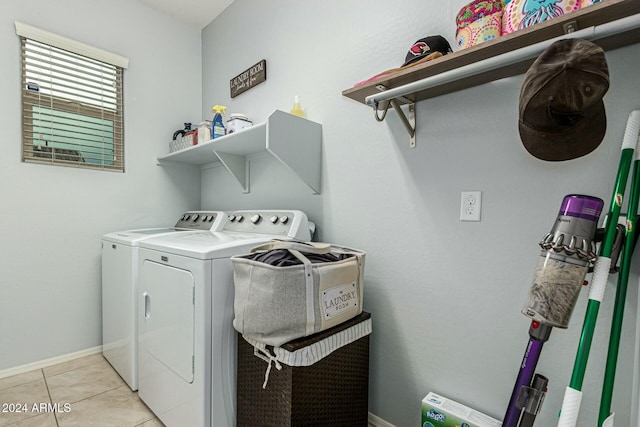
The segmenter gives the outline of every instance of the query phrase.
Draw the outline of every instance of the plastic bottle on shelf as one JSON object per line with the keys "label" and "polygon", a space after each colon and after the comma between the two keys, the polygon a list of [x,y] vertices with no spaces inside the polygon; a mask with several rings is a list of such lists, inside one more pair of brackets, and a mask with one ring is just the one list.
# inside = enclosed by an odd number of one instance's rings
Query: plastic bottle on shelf
{"label": "plastic bottle on shelf", "polygon": [[300,102],[299,97],[297,94],[294,98],[294,102],[293,107],[290,111],[291,114],[301,117],[305,117],[304,111],[301,106]]}
{"label": "plastic bottle on shelf", "polygon": [[212,127],[211,138],[214,139],[225,135],[225,128],[223,119],[222,115],[226,113],[226,107],[221,105],[215,105],[211,108],[215,112],[212,122]]}

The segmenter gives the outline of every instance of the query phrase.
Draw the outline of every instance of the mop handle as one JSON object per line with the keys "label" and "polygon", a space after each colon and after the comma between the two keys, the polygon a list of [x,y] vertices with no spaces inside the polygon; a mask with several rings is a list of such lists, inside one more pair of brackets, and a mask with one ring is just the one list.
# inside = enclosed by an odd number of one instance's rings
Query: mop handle
{"label": "mop handle", "polygon": [[608,426],[612,427],[614,414],[611,413],[611,406],[619,348],[621,336],[628,281],[634,249],[635,230],[640,194],[640,150],[636,150],[635,155],[626,222],[626,232],[616,292],[607,357],[599,414],[599,426],[604,427]]}
{"label": "mop handle", "polygon": [[604,296],[611,262],[611,255],[617,225],[631,162],[640,131],[640,111],[636,110],[629,115],[622,144],[621,155],[609,212],[605,226],[605,236],[600,248],[600,254],[595,264],[594,273],[589,296],[589,300],[570,383],[566,389],[558,423],[558,427],[576,427],[580,407],[582,399],[582,386],[600,304]]}

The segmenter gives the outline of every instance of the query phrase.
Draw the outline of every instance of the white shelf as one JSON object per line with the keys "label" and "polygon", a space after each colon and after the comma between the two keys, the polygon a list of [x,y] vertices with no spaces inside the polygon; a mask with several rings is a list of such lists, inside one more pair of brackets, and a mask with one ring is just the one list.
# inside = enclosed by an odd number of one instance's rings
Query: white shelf
{"label": "white shelf", "polygon": [[261,152],[267,152],[298,175],[303,182],[317,195],[320,190],[322,126],[315,122],[276,110],[263,122],[237,132],[178,151],[158,157],[156,162],[160,165],[185,164],[200,166],[220,161],[241,186],[244,192],[249,192],[249,164],[247,156]]}

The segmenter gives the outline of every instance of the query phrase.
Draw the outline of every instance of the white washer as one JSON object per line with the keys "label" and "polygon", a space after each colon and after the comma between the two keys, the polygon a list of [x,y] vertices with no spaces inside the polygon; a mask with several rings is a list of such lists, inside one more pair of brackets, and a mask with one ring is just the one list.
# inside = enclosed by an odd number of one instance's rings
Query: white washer
{"label": "white washer", "polygon": [[270,210],[266,211],[239,211],[232,213],[222,231],[209,233],[192,233],[158,237],[140,242],[139,269],[140,273],[139,396],[167,427],[202,427],[235,426],[236,336],[232,325],[234,296],[233,271],[230,256],[247,253],[252,247],[269,241],[273,238],[310,240],[309,224],[306,215],[299,211]]}
{"label": "white washer", "polygon": [[138,269],[138,244],[148,238],[193,230],[219,230],[227,219],[226,213],[218,211],[190,211],[182,215],[174,227],[140,229],[109,233],[102,236],[102,301],[103,355],[120,375],[133,391],[138,389],[137,349],[138,317],[137,312],[138,287],[137,283]]}

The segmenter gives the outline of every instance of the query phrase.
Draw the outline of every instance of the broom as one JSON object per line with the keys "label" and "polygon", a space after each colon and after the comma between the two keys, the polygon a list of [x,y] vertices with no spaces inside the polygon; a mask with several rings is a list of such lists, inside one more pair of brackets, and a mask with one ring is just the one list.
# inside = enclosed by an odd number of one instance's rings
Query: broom
{"label": "broom", "polygon": [[611,265],[611,256],[616,230],[629,173],[630,167],[640,130],[640,111],[636,110],[629,115],[623,140],[620,161],[606,225],[604,239],[600,247],[600,253],[594,267],[594,271],[585,318],[570,382],[566,389],[559,420],[558,427],[576,427],[582,396],[582,387],[600,305],[604,295]]}
{"label": "broom", "polygon": [[617,285],[610,337],[600,406],[598,426],[603,427],[613,427],[614,415],[611,411],[611,406],[619,346],[620,342],[628,281],[633,252],[635,247],[635,229],[640,193],[640,150],[636,149],[626,221],[626,230],[619,274]]}

